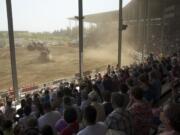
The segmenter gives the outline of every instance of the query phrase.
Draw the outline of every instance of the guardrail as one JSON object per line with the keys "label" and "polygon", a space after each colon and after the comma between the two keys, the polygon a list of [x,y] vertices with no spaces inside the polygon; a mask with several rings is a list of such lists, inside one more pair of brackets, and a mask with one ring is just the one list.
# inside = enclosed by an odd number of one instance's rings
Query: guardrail
{"label": "guardrail", "polygon": [[[70,76],[66,78],[62,78],[56,79],[52,81],[47,82],[38,84],[38,85],[33,84],[31,85],[27,85],[20,88],[19,87],[19,92],[20,98],[23,98],[25,94],[32,93],[39,90],[40,88],[41,90],[44,86],[49,87],[53,85],[56,85],[61,83],[62,82],[71,82],[75,81],[79,79],[79,73],[76,73],[74,76]],[[2,90],[2,92],[0,92],[0,100],[3,100],[8,96],[15,100],[14,92],[13,88],[9,88],[8,90]],[[93,74],[100,72],[98,71],[104,72],[101,69],[105,67],[107,65],[103,65],[105,66],[102,66],[91,71],[86,71],[82,74],[85,76],[90,75],[95,75]]]}

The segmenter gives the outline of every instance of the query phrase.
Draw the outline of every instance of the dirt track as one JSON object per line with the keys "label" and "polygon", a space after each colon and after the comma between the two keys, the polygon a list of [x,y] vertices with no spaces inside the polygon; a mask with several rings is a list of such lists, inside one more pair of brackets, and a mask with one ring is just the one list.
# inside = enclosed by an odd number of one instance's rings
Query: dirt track
{"label": "dirt track", "polygon": [[[53,47],[49,48],[51,52],[53,61],[48,63],[42,63],[38,61],[39,52],[30,52],[28,51],[24,48],[16,48],[16,56],[17,62],[18,78],[19,84],[20,86],[33,83],[38,83],[47,82],[58,78],[62,78],[72,76],[76,73],[78,73],[78,49],[73,47],[65,46],[61,46],[57,47]],[[108,50],[110,49],[103,50],[99,48],[95,48],[91,49],[85,49],[84,56],[84,70],[92,70],[100,67],[104,67],[108,64],[115,64],[116,62],[116,56],[117,56],[114,52],[114,50]],[[12,87],[11,76],[10,60],[9,53],[9,49],[0,49],[0,89],[9,88],[11,85]]]}

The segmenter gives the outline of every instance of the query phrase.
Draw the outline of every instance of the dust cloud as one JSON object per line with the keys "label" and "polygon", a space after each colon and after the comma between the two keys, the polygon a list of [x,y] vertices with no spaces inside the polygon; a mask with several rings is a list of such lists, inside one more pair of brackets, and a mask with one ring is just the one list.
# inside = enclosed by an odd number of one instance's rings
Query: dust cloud
{"label": "dust cloud", "polygon": [[[107,64],[111,64],[115,66],[117,64],[118,58],[118,44],[116,43],[112,43],[110,44],[106,44],[100,45],[96,47],[89,47],[85,49],[84,56],[85,58],[89,58],[93,59],[97,61],[102,61],[102,62]],[[122,66],[126,66],[134,63],[135,61],[133,57],[132,56],[133,50],[130,46],[129,44],[125,43],[122,46]]]}

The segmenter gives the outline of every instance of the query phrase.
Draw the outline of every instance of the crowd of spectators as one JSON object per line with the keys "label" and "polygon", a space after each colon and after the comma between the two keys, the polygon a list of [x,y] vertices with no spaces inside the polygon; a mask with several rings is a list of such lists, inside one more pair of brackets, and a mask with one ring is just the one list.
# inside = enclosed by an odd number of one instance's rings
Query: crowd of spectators
{"label": "crowd of spectators", "polygon": [[[73,134],[82,135],[148,135],[152,134],[169,135],[180,135],[180,89],[180,62],[177,54],[173,54],[173,56],[169,57],[156,58],[151,54],[144,63],[132,65],[120,68],[118,65],[115,67],[108,65],[105,74],[98,73],[93,76],[85,76],[83,80],[79,80],[78,83],[68,82],[61,83],[56,87],[45,87],[38,91],[31,94],[27,94],[24,99],[21,100],[21,107],[17,109],[12,107],[12,99],[7,97],[6,103],[4,107],[2,105],[0,112],[0,135],[75,135]],[[172,95],[170,98],[169,102],[164,105],[159,103],[162,91],[162,86],[165,84],[169,84],[172,91]]]}

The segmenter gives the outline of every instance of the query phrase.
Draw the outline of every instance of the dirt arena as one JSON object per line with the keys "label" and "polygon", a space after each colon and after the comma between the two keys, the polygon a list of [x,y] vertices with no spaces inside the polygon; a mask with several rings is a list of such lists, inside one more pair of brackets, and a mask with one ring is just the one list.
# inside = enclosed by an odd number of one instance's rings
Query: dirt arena
{"label": "dirt arena", "polygon": [[[78,52],[78,48],[67,46],[55,46],[53,47],[49,47],[50,52],[51,50],[52,61],[47,63],[43,63],[38,60],[39,54],[38,52],[33,52],[29,51],[28,52],[26,48],[16,48],[17,69],[18,73],[18,82],[20,87],[24,85],[36,83],[36,84],[48,82],[57,79],[61,78],[65,78],[74,76],[75,73],[78,73],[78,59],[79,57]],[[96,69],[103,70],[106,66],[107,64],[111,64],[116,65],[117,61],[117,47],[114,45],[106,45],[106,46],[94,48],[85,48],[84,51],[84,71],[92,70]],[[11,75],[10,61],[9,50],[8,48],[4,49],[0,49],[0,90],[5,89],[6,89],[12,86]],[[130,63],[130,60],[124,51],[123,52],[123,64],[125,65]]]}

